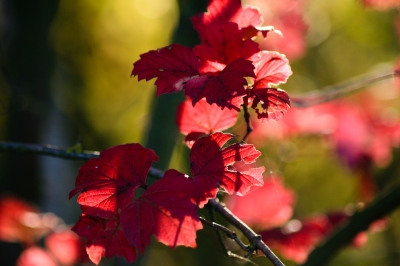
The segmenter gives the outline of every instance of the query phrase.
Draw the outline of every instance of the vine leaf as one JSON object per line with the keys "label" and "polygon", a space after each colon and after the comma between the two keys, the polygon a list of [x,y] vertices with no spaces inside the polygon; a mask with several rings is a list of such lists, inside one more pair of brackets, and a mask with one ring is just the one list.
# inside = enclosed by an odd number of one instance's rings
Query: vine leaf
{"label": "vine leaf", "polygon": [[146,177],[153,161],[157,161],[158,157],[153,151],[135,143],[115,146],[101,152],[100,157],[91,159],[80,168],[76,181],[75,187],[69,194],[69,199],[81,191],[81,193],[78,197],[78,202],[81,206],[83,212],[89,215],[98,216],[102,218],[108,218],[114,216],[116,213],[133,199],[135,189],[141,186],[146,187]]}
{"label": "vine leaf", "polygon": [[252,186],[263,186],[263,181],[262,173],[265,171],[265,167],[251,168],[246,171],[239,171],[234,167],[234,163],[240,161],[246,164],[254,163],[261,154],[252,144],[240,144],[236,143],[224,148],[221,147],[234,135],[217,132],[202,138],[196,141],[191,150],[190,159],[191,170],[196,187],[203,193],[203,197],[199,204],[201,208],[207,202],[208,198],[215,198],[219,187],[226,191],[229,195],[235,193],[239,195],[243,195],[247,193]]}
{"label": "vine leaf", "polygon": [[118,216],[113,217],[109,219],[104,219],[83,214],[71,230],[77,233],[79,236],[87,238],[86,243],[86,250],[91,261],[97,265],[98,265],[103,256],[110,258],[116,255],[123,257],[125,257],[128,262],[134,262],[137,257],[137,252],[135,248],[130,245],[123,232],[120,227]]}
{"label": "vine leaf", "polygon": [[198,76],[198,59],[190,47],[185,47],[178,44],[173,44],[166,47],[150,51],[140,56],[140,60],[134,63],[134,67],[132,71],[133,76],[137,75],[139,81],[143,79],[147,81],[154,78],[158,78],[155,83],[157,87],[157,96],[166,93],[170,93],[177,92],[183,89],[186,81]]}
{"label": "vine leaf", "polygon": [[121,219],[122,227],[130,242],[133,246],[137,247],[139,251],[144,252],[145,247],[149,245],[151,237],[154,234],[157,240],[173,248],[179,245],[196,248],[196,231],[202,229],[202,225],[199,219],[196,203],[194,182],[185,175],[175,170],[171,169],[166,172],[162,178],[151,185],[144,193],[141,197],[126,206],[121,213]]}

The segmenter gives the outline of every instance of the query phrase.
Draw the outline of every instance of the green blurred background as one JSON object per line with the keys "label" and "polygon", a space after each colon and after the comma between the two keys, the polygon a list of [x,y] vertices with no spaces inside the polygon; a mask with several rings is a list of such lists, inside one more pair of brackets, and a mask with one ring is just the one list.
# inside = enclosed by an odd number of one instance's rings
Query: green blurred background
{"label": "green blurred background", "polygon": [[[84,148],[90,150],[101,150],[120,143],[137,142],[155,150],[161,159],[156,166],[164,170],[171,167],[188,172],[188,149],[183,145],[174,122],[176,106],[183,98],[183,94],[165,95],[155,99],[154,81],[140,82],[130,76],[132,65],[142,53],[165,46],[172,42],[193,46],[199,41],[191,26],[189,17],[205,10],[207,1],[143,0],[92,0],[70,1],[43,0],[39,1],[0,0],[1,41],[0,106],[0,135],[2,140],[58,145],[64,147],[72,146],[80,139]],[[294,95],[310,91],[379,69],[386,69],[394,65],[400,50],[395,25],[397,10],[381,12],[364,8],[360,1],[349,0],[337,1],[308,0],[303,13],[310,29],[304,37],[307,47],[303,56],[291,61],[293,74],[282,88]],[[351,172],[347,169],[314,138],[304,138],[295,141],[297,156],[289,162],[282,162],[276,154],[281,144],[267,142],[260,148],[264,155],[261,161],[268,169],[282,172],[286,185],[297,192],[295,218],[322,212],[339,209],[356,200],[356,184]],[[79,208],[75,200],[68,201],[68,193],[73,187],[77,170],[82,163],[31,155],[11,154],[0,154],[1,164],[0,189],[2,193],[11,193],[37,203],[45,211],[51,211],[63,218],[67,223],[74,223],[79,217]],[[206,228],[198,232],[198,249],[179,248],[173,250],[155,242],[135,265],[238,265],[244,262],[225,258],[213,230]],[[339,254],[330,265],[400,265],[400,215],[395,213],[386,231],[372,235],[363,249],[347,249]],[[381,84],[374,89],[385,95],[389,94],[393,80]],[[125,265],[124,259],[103,259],[102,265]],[[265,258],[255,258],[258,265],[271,265]],[[399,102],[392,100],[394,108],[400,107]],[[241,131],[240,120],[235,132]]]}

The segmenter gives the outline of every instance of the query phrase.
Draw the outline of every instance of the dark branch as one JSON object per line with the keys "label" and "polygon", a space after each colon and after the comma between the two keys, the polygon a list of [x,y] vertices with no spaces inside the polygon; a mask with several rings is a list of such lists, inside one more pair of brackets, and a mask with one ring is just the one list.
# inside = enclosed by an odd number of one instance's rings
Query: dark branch
{"label": "dark branch", "polygon": [[326,265],[329,260],[344,246],[345,246],[351,242],[357,234],[368,229],[371,223],[387,215],[400,206],[400,185],[387,192],[387,193],[377,197],[370,205],[363,210],[354,214],[346,224],[345,224],[322,244],[322,245],[314,249],[303,266],[309,266]]}
{"label": "dark branch", "polygon": [[251,244],[261,251],[275,266],[285,266],[279,259],[269,248],[262,240],[260,235],[257,234],[249,227],[231,212],[226,206],[215,199],[212,199],[207,202],[230,223],[240,230],[249,240]]}

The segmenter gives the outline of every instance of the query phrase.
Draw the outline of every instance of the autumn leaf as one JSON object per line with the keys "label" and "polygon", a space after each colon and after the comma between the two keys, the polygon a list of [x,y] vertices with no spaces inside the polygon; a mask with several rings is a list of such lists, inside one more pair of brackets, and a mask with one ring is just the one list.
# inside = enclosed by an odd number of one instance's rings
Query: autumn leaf
{"label": "autumn leaf", "polygon": [[267,51],[263,51],[252,57],[255,68],[254,73],[255,71],[256,79],[255,77],[253,88],[269,88],[273,85],[277,86],[281,84],[286,82],[288,78],[292,73],[289,63],[288,59],[284,55],[277,52]]}
{"label": "autumn leaf", "polygon": [[107,219],[103,219],[101,218],[83,214],[71,230],[77,233],[78,235],[87,239],[86,244],[86,250],[91,261],[97,265],[98,265],[102,257],[106,257],[109,258],[115,255],[123,257],[129,262],[134,262],[137,257],[137,252],[135,248],[130,245],[123,232],[120,227],[120,222],[117,216]]}
{"label": "autumn leaf", "polygon": [[[217,132],[202,138],[195,142],[191,150],[190,159],[191,170],[194,182],[197,184],[198,190],[202,192],[205,198],[215,198],[219,186],[229,194],[235,193],[239,195],[243,195],[247,193],[251,186],[262,186],[263,182],[262,174],[265,169],[264,167],[252,168],[246,171],[239,171],[234,168],[234,163],[240,161],[247,164],[253,163],[261,154],[252,144],[240,144],[236,143],[224,148],[221,147],[234,135]],[[207,202],[205,200],[199,203],[200,207]]]}
{"label": "autumn leaf", "polygon": [[211,0],[208,6],[207,12],[196,15],[191,18],[194,28],[198,31],[200,35],[207,34],[211,27],[211,24],[223,21],[229,21],[237,23],[240,28],[245,28],[251,26],[260,26],[263,24],[263,20],[262,15],[258,7],[250,6],[243,8],[240,0]]}
{"label": "autumn leaf", "polygon": [[222,22],[214,24],[207,30],[202,39],[202,43],[194,47],[194,53],[200,58],[199,69],[199,73],[204,74],[217,73],[221,71],[230,63],[238,59],[248,59],[253,55],[259,52],[258,44],[251,40],[243,40],[244,32],[239,29],[237,23],[227,22]]}
{"label": "autumn leaf", "polygon": [[100,157],[91,159],[80,168],[75,187],[69,194],[69,198],[81,192],[78,198],[78,202],[81,206],[84,213],[105,218],[114,216],[117,211],[131,201],[134,195],[135,189],[141,186],[146,187],[146,176],[153,161],[157,161],[158,157],[152,150],[144,148],[139,144],[127,144],[116,146],[101,152]]}
{"label": "autumn leaf", "polygon": [[198,70],[198,60],[191,48],[176,44],[172,44],[172,45],[159,49],[155,51],[153,50],[141,55],[141,59],[134,63],[134,67],[132,71],[133,76],[137,75],[139,81],[143,79],[147,81],[154,78],[158,78],[155,83],[157,87],[157,96],[164,93],[173,93],[182,90],[185,83],[188,80],[199,75]]}
{"label": "autumn leaf", "polygon": [[196,231],[203,228],[196,210],[199,208],[195,205],[197,192],[196,192],[193,181],[183,174],[175,170],[168,170],[161,179],[152,184],[144,193],[141,197],[131,203],[124,208],[121,213],[121,221],[123,229],[130,243],[142,252],[149,245],[151,237],[154,234],[157,240],[173,248],[179,245],[196,248]]}
{"label": "autumn leaf", "polygon": [[218,76],[209,76],[207,75],[192,79],[185,84],[185,94],[191,98],[193,106],[204,97],[209,104],[215,103],[222,108],[234,109],[239,111],[240,107],[243,102],[242,96],[246,94],[244,87],[247,83],[245,77],[254,77],[254,71],[253,73],[254,66],[250,61],[243,59],[237,59],[229,64],[220,72]]}
{"label": "autumn leaf", "polygon": [[236,122],[238,116],[238,112],[234,110],[226,109],[228,108],[222,109],[215,104],[209,105],[204,98],[198,102],[193,106],[191,101],[192,100],[188,99],[179,105],[177,113],[177,124],[180,132],[185,135],[189,136],[190,135],[189,139],[192,140],[192,139],[197,140],[199,136],[212,133],[217,131],[221,131],[229,128],[233,126]]}
{"label": "autumn leaf", "polygon": [[290,100],[288,94],[283,90],[272,87],[286,82],[288,78],[292,73],[286,57],[280,53],[263,51],[255,55],[251,58],[256,67],[254,72],[256,76],[253,80],[254,83],[251,89],[247,89],[248,99],[252,102],[251,107],[255,109],[259,119],[263,122],[271,120],[278,121],[287,111],[290,107]]}

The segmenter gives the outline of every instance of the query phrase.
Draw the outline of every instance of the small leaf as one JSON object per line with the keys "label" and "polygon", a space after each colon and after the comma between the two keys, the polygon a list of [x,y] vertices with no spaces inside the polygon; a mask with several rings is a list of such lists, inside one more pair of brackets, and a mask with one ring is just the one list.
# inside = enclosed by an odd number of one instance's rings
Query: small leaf
{"label": "small leaf", "polygon": [[173,93],[182,90],[186,81],[198,75],[198,60],[190,47],[186,47],[176,44],[175,44],[159,49],[156,51],[153,50],[141,55],[141,59],[134,63],[134,68],[131,75],[138,76],[138,80],[146,79],[147,81],[154,78],[158,78],[155,83],[157,87],[157,96],[164,93]]}
{"label": "small leaf", "polygon": [[91,261],[97,265],[98,265],[102,257],[110,258],[116,255],[123,257],[129,262],[135,262],[137,255],[136,249],[129,244],[123,232],[120,227],[118,216],[108,219],[104,219],[86,215],[82,215],[78,221],[71,230],[77,233],[79,236],[87,238],[86,246],[86,250]]}
{"label": "small leaf", "polygon": [[[233,166],[235,162],[241,161],[246,164],[254,163],[261,154],[252,144],[234,144],[224,148],[222,147],[233,135],[219,132],[216,132],[195,142],[192,148],[190,156],[191,168],[193,179],[199,190],[204,194],[206,198],[215,198],[218,187],[222,188],[229,194],[235,193],[241,195],[246,194],[252,186],[262,186],[263,182],[262,174],[265,169],[264,167],[252,168],[246,171],[239,171]],[[203,201],[200,206],[207,202]]]}

